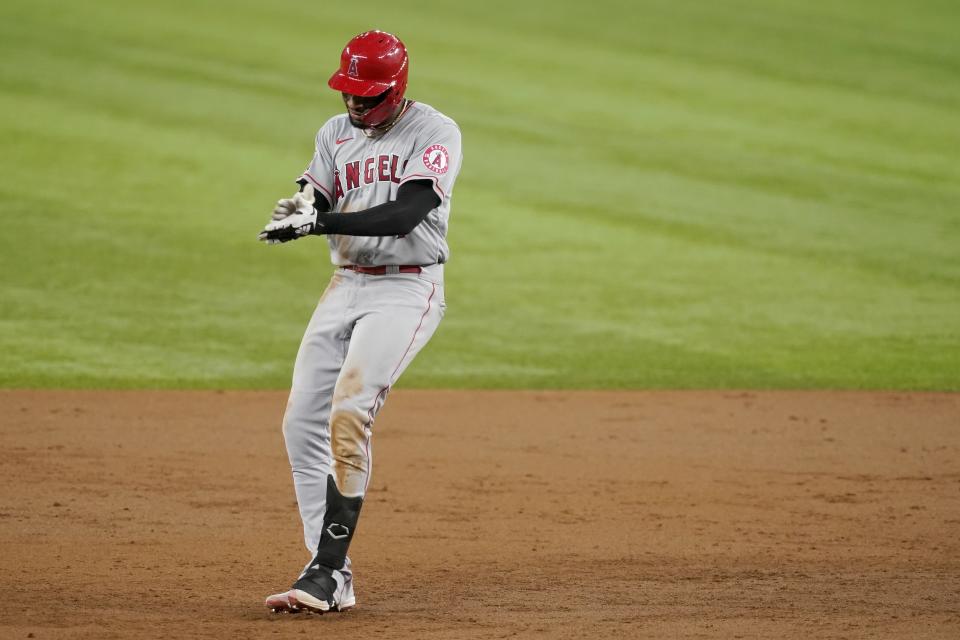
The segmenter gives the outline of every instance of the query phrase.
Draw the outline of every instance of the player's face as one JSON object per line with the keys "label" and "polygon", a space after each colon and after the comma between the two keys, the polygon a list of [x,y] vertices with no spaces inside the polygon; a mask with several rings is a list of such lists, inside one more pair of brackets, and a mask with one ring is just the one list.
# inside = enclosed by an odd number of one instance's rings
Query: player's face
{"label": "player's face", "polygon": [[363,118],[369,111],[381,103],[386,97],[389,92],[389,89],[383,93],[375,96],[369,97],[356,96],[346,93],[342,93],[342,97],[346,107],[351,124],[356,127],[364,127]]}

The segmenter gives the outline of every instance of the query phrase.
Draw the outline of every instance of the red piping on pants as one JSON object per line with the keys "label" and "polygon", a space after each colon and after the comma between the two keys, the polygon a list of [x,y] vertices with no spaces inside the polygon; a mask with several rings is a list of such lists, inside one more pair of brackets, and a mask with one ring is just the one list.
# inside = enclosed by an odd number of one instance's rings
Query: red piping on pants
{"label": "red piping on pants", "polygon": [[[363,426],[366,431],[372,424],[374,419],[373,412],[380,400],[381,396],[385,395],[391,387],[395,376],[413,345],[426,317],[432,306],[432,299],[436,290],[436,284],[432,284],[432,289],[427,301],[427,307],[424,312],[409,344],[391,375],[387,385],[380,390],[375,398],[374,403],[368,411],[368,422]],[[366,452],[368,463],[368,469],[364,492],[365,494],[368,487],[372,469],[369,468],[370,453],[369,455],[369,444],[370,438],[368,434],[366,445]]]}

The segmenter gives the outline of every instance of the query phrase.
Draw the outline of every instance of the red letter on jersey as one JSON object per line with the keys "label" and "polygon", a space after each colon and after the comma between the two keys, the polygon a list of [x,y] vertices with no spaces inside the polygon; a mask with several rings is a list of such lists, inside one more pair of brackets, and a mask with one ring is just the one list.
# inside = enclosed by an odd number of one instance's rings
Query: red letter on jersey
{"label": "red letter on jersey", "polygon": [[346,189],[351,190],[359,187],[359,161],[347,163],[345,166],[346,174]]}
{"label": "red letter on jersey", "polygon": [[389,173],[389,157],[386,155],[380,155],[377,162],[379,171],[378,172],[378,181],[388,181],[391,179]]}
{"label": "red letter on jersey", "polygon": [[399,184],[400,180],[397,170],[398,166],[399,157],[396,155],[392,155],[390,162],[390,180],[395,183]]}
{"label": "red letter on jersey", "polygon": [[341,183],[340,177],[340,173],[337,169],[334,173],[334,194],[335,202],[329,204],[334,205],[336,201],[338,201],[343,198],[344,192]]}
{"label": "red letter on jersey", "polygon": [[364,160],[364,184],[370,184],[373,182],[374,178],[373,168],[374,158],[371,157]]}

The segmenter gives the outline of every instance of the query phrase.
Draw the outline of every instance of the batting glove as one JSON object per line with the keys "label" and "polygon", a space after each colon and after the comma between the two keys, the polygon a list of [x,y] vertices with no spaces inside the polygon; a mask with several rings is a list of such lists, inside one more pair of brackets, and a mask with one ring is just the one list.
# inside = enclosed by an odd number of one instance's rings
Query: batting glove
{"label": "batting glove", "polygon": [[271,220],[274,221],[281,220],[295,213],[296,209],[296,204],[293,198],[285,198],[279,200],[271,215]]}
{"label": "batting glove", "polygon": [[[322,226],[318,221],[318,215],[311,201],[303,193],[298,193],[288,200],[280,200],[274,212],[272,221],[265,226],[258,236],[259,240],[271,244],[277,244],[294,240],[307,235],[319,233]],[[291,205],[294,212],[278,219],[276,217],[278,210],[285,212]],[[289,201],[290,205],[282,204]]]}
{"label": "batting glove", "polygon": [[[279,199],[271,215],[271,221],[281,220],[295,213],[298,205],[298,201],[295,197]],[[305,197],[309,202],[315,202],[316,197],[314,188],[308,181],[301,184],[300,194]]]}

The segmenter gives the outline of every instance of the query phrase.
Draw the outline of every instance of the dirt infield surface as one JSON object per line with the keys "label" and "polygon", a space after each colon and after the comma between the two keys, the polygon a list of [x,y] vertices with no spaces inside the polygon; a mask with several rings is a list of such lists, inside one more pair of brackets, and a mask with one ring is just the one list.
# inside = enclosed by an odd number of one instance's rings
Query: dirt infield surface
{"label": "dirt infield surface", "polygon": [[348,613],[323,615],[271,615],[261,605],[264,595],[286,588],[306,559],[279,425],[286,394],[275,392],[109,392],[1,391],[0,396],[0,573],[0,638],[516,638],[960,637],[960,394],[765,392],[394,392],[376,425],[374,477],[354,545],[358,607]]}

